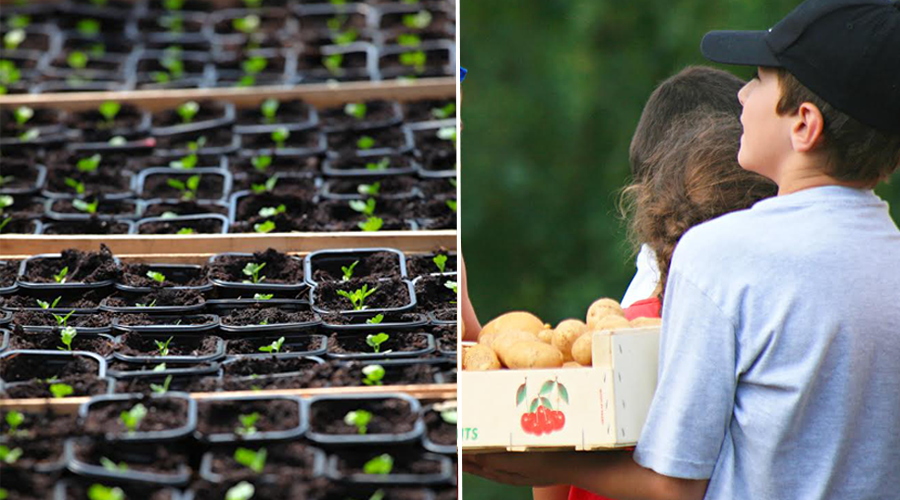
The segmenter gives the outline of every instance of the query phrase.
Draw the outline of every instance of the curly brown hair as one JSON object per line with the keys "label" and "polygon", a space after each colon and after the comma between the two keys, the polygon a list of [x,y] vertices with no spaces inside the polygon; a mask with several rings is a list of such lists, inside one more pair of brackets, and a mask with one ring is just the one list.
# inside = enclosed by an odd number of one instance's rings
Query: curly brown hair
{"label": "curly brown hair", "polygon": [[655,251],[660,273],[660,299],[662,299],[673,253],[680,238],[691,227],[733,211],[748,208],[761,199],[775,195],[778,188],[773,182],[758,174],[742,169],[736,160],[742,129],[738,116],[733,113],[698,110],[675,119],[671,126],[671,132],[647,159],[648,174],[622,191],[622,211],[629,219],[629,238],[637,250],[644,243]]}

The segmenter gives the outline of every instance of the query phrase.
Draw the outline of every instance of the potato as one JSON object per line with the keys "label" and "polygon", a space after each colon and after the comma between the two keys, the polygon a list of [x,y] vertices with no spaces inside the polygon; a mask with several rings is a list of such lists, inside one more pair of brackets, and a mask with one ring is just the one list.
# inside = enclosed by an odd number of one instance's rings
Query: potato
{"label": "potato", "polygon": [[631,323],[625,318],[621,316],[610,315],[602,318],[592,327],[592,331],[609,330],[614,330],[631,327]]}
{"label": "potato", "polygon": [[578,363],[574,361],[568,361],[563,363],[563,368],[580,368],[583,366]]}
{"label": "potato", "polygon": [[562,366],[564,362],[562,353],[554,347],[546,344],[537,340],[532,341],[520,341],[511,346],[501,354],[501,359],[506,366],[512,369],[547,368],[557,368]]}
{"label": "potato", "polygon": [[587,325],[583,322],[577,319],[568,319],[559,323],[553,333],[551,344],[563,353],[565,361],[572,361],[571,350],[572,346],[577,339],[587,331]]}
{"label": "potato", "polygon": [[601,298],[591,304],[588,310],[586,318],[586,323],[591,329],[595,329],[594,326],[598,321],[607,316],[612,315],[624,317],[623,311],[619,303],[613,299],[607,298]]}
{"label": "potato", "polygon": [[501,368],[500,363],[494,351],[483,345],[477,344],[468,348],[464,352],[463,364],[464,370],[475,371],[497,370]]}
{"label": "potato", "polygon": [[661,318],[640,317],[634,319],[630,321],[630,326],[634,328],[642,327],[661,326],[662,322]]}
{"label": "potato", "polygon": [[539,341],[536,335],[523,331],[508,331],[497,334],[494,338],[489,347],[495,351],[500,359],[503,360],[503,353],[516,343],[524,341]]}
{"label": "potato", "polygon": [[517,311],[504,314],[495,318],[485,325],[479,334],[479,340],[484,335],[512,330],[529,332],[536,335],[544,328],[544,323],[537,317],[527,312],[521,311]]}
{"label": "potato", "polygon": [[573,344],[571,352],[573,359],[582,366],[592,366],[592,333],[588,332],[577,339]]}
{"label": "potato", "polygon": [[494,332],[483,335],[479,334],[478,339],[478,344],[484,345],[490,347],[491,347],[494,340],[499,334],[499,332]]}
{"label": "potato", "polygon": [[539,340],[547,344],[551,344],[552,339],[554,332],[553,328],[549,324],[545,324],[545,328],[539,332],[538,332],[537,336]]}

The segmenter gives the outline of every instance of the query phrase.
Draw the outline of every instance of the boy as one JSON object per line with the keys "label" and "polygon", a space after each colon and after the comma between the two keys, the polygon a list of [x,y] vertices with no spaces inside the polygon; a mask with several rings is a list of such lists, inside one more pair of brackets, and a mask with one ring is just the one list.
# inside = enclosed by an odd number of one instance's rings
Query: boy
{"label": "boy", "polygon": [[502,481],[529,484],[569,483],[615,498],[796,499],[889,499],[900,495],[900,434],[896,428],[900,403],[900,270],[900,234],[885,205],[870,189],[900,167],[900,6],[887,0],[807,0],[767,32],[713,32],[703,39],[703,54],[719,62],[760,66],[760,75],[741,90],[743,134],[738,159],[743,168],[765,174],[779,185],[779,196],[691,229],[680,241],[673,258],[663,315],[658,388],[633,460],[622,453],[505,454],[467,459],[468,469]]}

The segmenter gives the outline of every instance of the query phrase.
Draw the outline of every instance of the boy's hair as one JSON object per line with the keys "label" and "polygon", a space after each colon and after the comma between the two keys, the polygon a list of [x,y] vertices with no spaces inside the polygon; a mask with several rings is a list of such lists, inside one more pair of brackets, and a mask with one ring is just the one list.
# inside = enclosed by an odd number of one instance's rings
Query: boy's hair
{"label": "boy's hair", "polygon": [[678,133],[671,125],[680,117],[698,110],[709,112],[721,111],[739,116],[741,112],[741,105],[736,95],[745,82],[728,72],[704,66],[690,66],[664,81],[652,93],[645,106],[633,136],[630,148],[630,163],[633,180],[638,181],[648,171],[647,160],[669,135]]}
{"label": "boy's hair", "polygon": [[691,227],[733,211],[748,208],[758,201],[777,194],[777,185],[760,175],[744,169],[738,164],[737,157],[742,129],[738,115],[732,112],[715,112],[700,109],[682,116],[669,126],[672,133],[667,135],[647,160],[648,174],[623,190],[622,196],[623,213],[630,215],[629,238],[637,249],[643,242],[655,251],[659,270],[662,300],[673,253],[680,238]]}
{"label": "boy's hair", "polygon": [[805,101],[818,107],[824,119],[823,138],[823,147],[829,158],[829,163],[823,167],[827,175],[840,181],[861,182],[871,187],[890,176],[900,165],[900,133],[892,133],[877,130],[864,124],[835,108],[811,91],[787,70],[783,68],[772,68],[778,76],[781,95],[775,111],[781,116],[794,114]]}

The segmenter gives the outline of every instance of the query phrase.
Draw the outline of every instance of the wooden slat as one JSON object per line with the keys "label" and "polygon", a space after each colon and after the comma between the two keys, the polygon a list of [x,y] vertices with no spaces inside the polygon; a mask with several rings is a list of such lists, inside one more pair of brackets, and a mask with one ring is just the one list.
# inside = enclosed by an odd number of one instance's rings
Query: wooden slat
{"label": "wooden slat", "polygon": [[[370,387],[347,387],[267,390],[259,391],[243,391],[190,393],[191,397],[200,400],[228,397],[245,396],[289,395],[307,398],[318,395],[338,395],[357,394],[374,395],[386,393],[405,393],[417,398],[438,400],[455,399],[457,395],[457,384],[427,384],[425,385],[409,385]],[[22,399],[15,400],[11,399],[4,400],[0,399],[0,411],[4,412],[13,410],[37,412],[51,409],[59,413],[75,413],[79,406],[89,400],[89,397],[74,397],[57,400],[48,398]]]}

